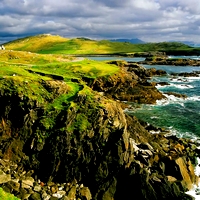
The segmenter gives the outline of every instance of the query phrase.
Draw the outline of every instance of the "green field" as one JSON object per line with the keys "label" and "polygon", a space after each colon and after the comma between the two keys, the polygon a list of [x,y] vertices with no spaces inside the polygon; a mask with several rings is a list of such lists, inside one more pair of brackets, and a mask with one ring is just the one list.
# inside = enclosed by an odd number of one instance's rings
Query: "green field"
{"label": "green field", "polygon": [[45,98],[51,98],[49,93],[45,90],[42,85],[42,81],[62,81],[66,83],[67,97],[65,97],[69,99],[85,87],[85,85],[81,78],[85,77],[94,79],[101,76],[108,76],[116,73],[119,69],[117,66],[109,64],[105,62],[92,61],[87,59],[79,60],[75,58],[69,56],[61,55],[43,55],[34,53],[17,51],[12,51],[6,50],[4,51],[0,51],[0,86],[2,90],[8,88],[12,91],[16,90],[18,93],[32,97],[38,100],[39,102],[44,103],[45,101],[44,96],[46,96]]}
{"label": "green field", "polygon": [[99,54],[133,54],[139,52],[154,52],[158,51],[163,52],[172,52],[176,51],[189,52],[199,52],[200,50],[199,48],[193,48],[187,45],[181,43],[175,42],[150,43],[142,44],[132,44],[128,42],[113,42],[106,40],[92,40],[84,38],[72,38],[74,39],[65,38],[55,35],[49,35],[38,35],[24,38],[9,42],[5,44],[6,49],[10,50],[27,51],[34,52],[42,54],[78,54],[82,55],[87,54],[94,54],[92,55]]}

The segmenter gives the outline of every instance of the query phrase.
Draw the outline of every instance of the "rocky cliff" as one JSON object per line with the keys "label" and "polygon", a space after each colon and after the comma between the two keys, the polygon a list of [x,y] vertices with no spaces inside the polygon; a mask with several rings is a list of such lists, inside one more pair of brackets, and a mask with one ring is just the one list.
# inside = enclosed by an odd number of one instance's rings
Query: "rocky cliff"
{"label": "rocky cliff", "polygon": [[[173,136],[166,137],[164,132],[161,128],[159,134],[151,134],[149,126],[135,118],[128,115],[124,112],[117,100],[147,103],[155,103],[156,99],[164,98],[162,94],[156,89],[154,85],[146,80],[152,73],[156,74],[155,70],[148,71],[138,65],[118,63],[113,62],[121,67],[118,73],[110,76],[93,79],[84,76],[79,83],[80,90],[73,97],[67,97],[71,91],[70,85],[61,80],[55,80],[27,81],[22,78],[14,76],[1,78],[0,83],[0,114],[1,118],[0,129],[0,137],[1,177],[6,178],[0,180],[1,186],[22,199],[59,199],[94,199],[98,200],[139,199],[160,199],[193,199],[184,193],[198,180],[194,173],[195,156],[199,153],[195,144],[185,139],[179,139]],[[58,191],[63,191],[62,195]]]}
{"label": "rocky cliff", "polygon": [[200,66],[200,62],[199,60],[189,59],[184,59],[180,58],[176,59],[177,58],[171,59],[173,58],[169,58],[166,56],[149,56],[151,57],[147,57],[144,61],[139,62],[140,64],[157,65],[166,65],[183,66]]}

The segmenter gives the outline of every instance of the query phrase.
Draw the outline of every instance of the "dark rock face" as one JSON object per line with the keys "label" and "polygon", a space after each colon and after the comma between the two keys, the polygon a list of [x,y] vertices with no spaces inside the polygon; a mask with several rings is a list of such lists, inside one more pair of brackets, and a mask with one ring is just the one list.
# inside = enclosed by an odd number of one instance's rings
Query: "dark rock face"
{"label": "dark rock face", "polygon": [[[9,160],[15,163],[21,163],[13,171],[25,171],[26,179],[20,178],[23,188],[18,181],[11,191],[18,190],[20,194],[26,194],[29,189],[34,192],[28,192],[29,199],[43,198],[49,192],[53,198],[58,198],[54,194],[58,194],[58,183],[65,187],[72,186],[62,191],[66,198],[73,198],[105,200],[131,199],[135,198],[148,200],[157,199],[191,199],[184,192],[189,189],[196,180],[192,163],[197,153],[197,146],[186,140],[177,138],[173,136],[167,138],[164,133],[156,134],[149,134],[149,126],[143,125],[135,118],[125,114],[119,103],[106,97],[110,96],[116,99],[125,100],[132,100],[150,103],[163,96],[155,89],[154,85],[140,78],[139,74],[145,69],[135,66],[137,72],[133,72],[134,66],[125,66],[118,74],[105,78],[100,78],[89,84],[93,89],[106,93],[105,97],[95,91],[90,95],[79,92],[72,103],[62,103],[62,109],[45,110],[45,105],[35,99],[23,96],[19,93],[1,88],[0,99],[1,106],[0,111],[1,120],[0,127],[0,157],[5,160]],[[61,81],[41,83],[43,90],[53,91],[52,98],[46,98],[46,102],[51,102],[53,98],[68,92],[68,87]],[[14,181],[12,176],[5,176],[0,185],[9,184]],[[47,124],[46,119],[52,119],[51,123]],[[38,184],[39,178],[42,183]],[[77,188],[74,182],[78,184]]]}
{"label": "dark rock face", "polygon": [[156,65],[167,65],[184,66],[200,66],[200,60],[186,59],[169,59],[165,56],[160,56],[162,57],[148,57],[143,61],[137,62],[141,64]]}
{"label": "dark rock face", "polygon": [[173,73],[170,75],[177,76],[190,77],[200,77],[200,71],[192,71],[194,72],[189,72],[177,73]]}
{"label": "dark rock face", "polygon": [[118,60],[118,63],[112,61],[111,65],[112,64],[117,64],[121,66],[121,68],[120,72],[110,77],[104,77],[98,78],[94,80],[85,80],[87,81],[89,86],[94,90],[99,92],[103,92],[105,96],[116,100],[133,102],[142,103],[153,104],[158,100],[164,98],[164,97],[155,87],[155,83],[151,83],[147,81],[149,77],[153,76],[154,75],[163,75],[167,73],[161,70],[157,70],[153,68],[148,70],[141,66],[135,63],[120,63]]}

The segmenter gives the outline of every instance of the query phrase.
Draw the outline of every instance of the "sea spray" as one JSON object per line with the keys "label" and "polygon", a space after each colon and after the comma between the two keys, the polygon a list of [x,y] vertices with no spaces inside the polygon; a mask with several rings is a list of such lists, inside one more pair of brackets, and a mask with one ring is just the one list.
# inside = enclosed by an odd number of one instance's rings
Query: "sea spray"
{"label": "sea spray", "polygon": [[[198,179],[197,184],[194,184],[192,189],[189,191],[185,193],[192,196],[197,200],[200,200],[200,177],[199,180]],[[197,158],[197,164],[195,168],[195,173],[199,178],[200,174],[200,158]]]}

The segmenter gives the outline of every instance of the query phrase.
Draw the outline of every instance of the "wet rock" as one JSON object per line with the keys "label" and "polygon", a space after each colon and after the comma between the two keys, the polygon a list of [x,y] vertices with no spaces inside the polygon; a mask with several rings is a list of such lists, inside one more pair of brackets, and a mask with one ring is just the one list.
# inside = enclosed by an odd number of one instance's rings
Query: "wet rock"
{"label": "wet rock", "polygon": [[193,167],[191,163],[189,161],[189,163],[184,159],[186,158],[179,158],[175,160],[175,161],[179,168],[183,180],[181,181],[183,186],[184,187],[188,189],[189,190],[191,189],[194,182],[195,176]]}
{"label": "wet rock", "polygon": [[88,187],[84,187],[80,189],[79,192],[80,195],[82,199],[89,200],[93,199],[92,198],[92,196]]}
{"label": "wet rock", "polygon": [[23,180],[22,181],[22,188],[27,188],[28,189],[32,187],[33,187],[34,179],[31,177],[27,177]]}

